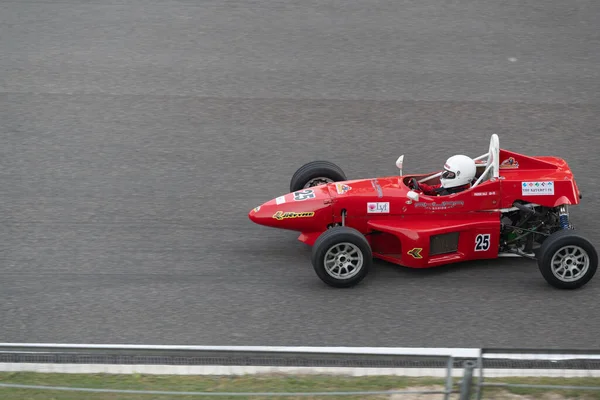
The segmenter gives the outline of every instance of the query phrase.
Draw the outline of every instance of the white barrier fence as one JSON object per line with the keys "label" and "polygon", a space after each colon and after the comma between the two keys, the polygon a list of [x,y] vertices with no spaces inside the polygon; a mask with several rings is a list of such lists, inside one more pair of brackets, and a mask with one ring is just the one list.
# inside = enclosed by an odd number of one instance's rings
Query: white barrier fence
{"label": "white barrier fence", "polygon": [[[390,375],[420,377],[445,377],[448,373],[448,359],[476,359],[479,355],[478,349],[426,348],[368,348],[338,347],[287,347],[265,346],[184,346],[102,345],[22,344],[0,343],[0,371],[11,372],[20,371],[74,373],[126,373],[192,375],[235,375],[271,373],[329,374],[356,376]],[[407,364],[407,357],[420,361],[420,365]],[[461,371],[452,371],[453,376],[461,376]],[[8,362],[11,353],[15,362]],[[397,362],[389,366],[391,360]]]}
{"label": "white barrier fence", "polygon": [[[279,372],[324,373],[358,376],[381,375],[442,377],[447,375],[447,359],[480,361],[487,377],[529,376],[534,377],[600,377],[600,350],[578,350],[443,348],[349,347],[289,347],[267,346],[187,346],[165,345],[55,344],[20,343],[0,343],[0,371],[60,372],[65,373],[120,373],[230,375]],[[453,368],[452,376],[461,376],[460,364],[457,369]]]}
{"label": "white barrier fence", "polygon": [[[179,346],[66,344],[0,343],[0,372],[88,373],[186,375],[238,375],[272,373],[297,374],[327,374],[351,376],[381,376],[430,377],[445,378],[444,399],[450,395],[456,378],[461,378],[461,398],[469,398],[472,383],[480,399],[483,386],[508,386],[501,383],[485,383],[487,378],[520,377],[600,378],[600,350],[492,349],[466,348],[310,347],[234,346]],[[580,389],[600,391],[600,387],[578,387]],[[544,386],[559,389],[565,386]]]}

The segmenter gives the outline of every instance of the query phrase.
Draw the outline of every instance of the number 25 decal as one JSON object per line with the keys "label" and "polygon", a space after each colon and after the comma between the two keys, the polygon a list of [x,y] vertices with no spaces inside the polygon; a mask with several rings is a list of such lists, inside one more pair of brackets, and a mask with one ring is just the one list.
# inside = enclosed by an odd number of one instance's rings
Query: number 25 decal
{"label": "number 25 decal", "polygon": [[315,195],[313,190],[309,189],[305,189],[300,191],[294,192],[294,200],[297,201],[301,201],[306,200],[310,198],[315,198]]}
{"label": "number 25 decal", "polygon": [[479,234],[476,236],[476,240],[475,251],[487,251],[490,247],[490,235],[488,234]]}

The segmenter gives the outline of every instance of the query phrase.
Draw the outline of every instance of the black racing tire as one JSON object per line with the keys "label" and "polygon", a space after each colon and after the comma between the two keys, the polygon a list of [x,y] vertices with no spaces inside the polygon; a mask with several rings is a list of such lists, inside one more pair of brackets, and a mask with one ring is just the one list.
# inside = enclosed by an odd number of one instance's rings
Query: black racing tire
{"label": "black racing tire", "polygon": [[[338,226],[329,229],[321,234],[317,239],[312,249],[312,254],[311,261],[314,269],[318,277],[324,282],[330,286],[338,288],[348,288],[356,285],[365,278],[372,266],[373,261],[372,256],[372,251],[368,241],[360,232],[355,229],[343,226]],[[325,263],[326,257],[335,257],[327,253],[341,246],[346,248],[350,254],[355,253],[359,258],[354,266],[353,270],[349,271],[347,263],[344,269],[338,267],[333,269],[340,272],[345,271],[350,273],[350,276],[343,278],[332,276],[327,270]],[[343,257],[338,261],[342,262],[347,261]]]}
{"label": "black racing tire", "polygon": [[[327,180],[335,182],[343,181],[347,180],[346,176],[342,169],[334,163],[327,161],[313,161],[305,164],[298,169],[293,175],[290,182],[290,192],[294,192],[303,189],[312,180],[316,178],[324,178]],[[315,186],[321,184],[327,183],[327,181],[318,181],[312,184],[307,187]]]}
{"label": "black racing tire", "polygon": [[[598,254],[592,243],[587,239],[573,230],[560,230],[547,237],[539,249],[537,261],[539,270],[546,281],[551,285],[560,289],[576,289],[581,287],[588,283],[595,274],[598,266]],[[578,261],[573,256],[581,258],[588,263],[583,267],[587,269],[581,275],[571,280],[572,276],[567,275],[568,280],[562,279],[553,272],[553,262],[559,262],[561,256],[566,266],[574,264]],[[570,256],[565,252],[569,249],[575,253]],[[558,272],[562,271],[559,267]],[[558,258],[554,261],[555,256]]]}

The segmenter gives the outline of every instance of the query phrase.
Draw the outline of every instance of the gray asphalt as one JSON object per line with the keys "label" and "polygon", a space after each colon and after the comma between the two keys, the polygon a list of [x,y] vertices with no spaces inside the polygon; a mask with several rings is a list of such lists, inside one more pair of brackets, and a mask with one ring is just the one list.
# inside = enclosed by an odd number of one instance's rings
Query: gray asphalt
{"label": "gray asphalt", "polygon": [[405,172],[437,170],[450,155],[461,153],[477,156],[487,151],[490,134],[499,134],[501,147],[536,155],[560,155],[568,160],[585,195],[582,205],[572,210],[575,225],[600,247],[597,155],[600,149],[600,3],[596,0],[499,2],[494,0],[441,2],[437,0],[251,1],[56,1],[0,0],[0,338],[5,342],[137,343],[219,345],[278,345],[588,347],[598,346],[600,275],[582,290],[567,292],[549,288],[531,261],[507,259],[414,271],[380,262],[362,285],[345,291],[328,288],[316,277],[309,262],[310,249],[296,240],[296,234],[255,226],[247,218],[248,210],[287,191],[291,174],[306,161],[325,158],[340,164],[351,178],[396,174],[395,159],[405,153]]}

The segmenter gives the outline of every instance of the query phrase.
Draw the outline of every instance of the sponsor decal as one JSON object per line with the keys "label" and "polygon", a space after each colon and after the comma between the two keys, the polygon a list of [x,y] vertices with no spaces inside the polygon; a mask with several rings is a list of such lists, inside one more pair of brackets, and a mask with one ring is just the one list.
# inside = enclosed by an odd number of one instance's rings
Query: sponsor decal
{"label": "sponsor decal", "polygon": [[444,201],[440,203],[434,202],[431,203],[427,202],[421,202],[415,203],[415,207],[424,208],[432,210],[436,210],[447,209],[462,206],[464,205],[464,201]]}
{"label": "sponsor decal", "polygon": [[311,189],[306,189],[300,191],[294,192],[294,200],[297,201],[301,201],[306,200],[311,198],[315,198],[315,194],[313,190]]}
{"label": "sponsor decal", "polygon": [[522,195],[554,195],[554,181],[543,181],[541,182],[523,182],[521,186],[522,188]]}
{"label": "sponsor decal", "polygon": [[367,213],[389,213],[390,209],[389,202],[368,202],[367,205]]}
{"label": "sponsor decal", "polygon": [[492,196],[497,194],[498,193],[494,191],[491,191],[487,192],[475,192],[474,191],[473,196]]}
{"label": "sponsor decal", "polygon": [[372,179],[371,182],[373,187],[378,193],[378,197],[381,198],[383,197],[383,194],[382,189],[378,182],[377,183],[377,179]]}
{"label": "sponsor decal", "polygon": [[260,210],[261,206],[258,206],[253,209],[254,212],[258,212]]}
{"label": "sponsor decal", "polygon": [[277,205],[278,205],[282,204],[286,202],[285,198],[285,194],[284,196],[280,196],[275,199],[277,200],[275,200]]}
{"label": "sponsor decal", "polygon": [[421,248],[413,248],[406,253],[410,255],[414,258],[417,259],[421,259],[423,258],[421,254],[421,253],[423,249]]}
{"label": "sponsor decal", "polygon": [[338,183],[336,183],[335,186],[336,186],[336,190],[338,194],[343,194],[352,189],[349,185]]}
{"label": "sponsor decal", "polygon": [[500,168],[503,169],[515,169],[519,168],[519,163],[513,157],[509,157],[509,158],[505,160],[500,164]]}
{"label": "sponsor decal", "polygon": [[274,219],[280,220],[294,218],[308,218],[313,217],[315,213],[313,212],[289,212],[277,211],[273,216]]}
{"label": "sponsor decal", "polygon": [[490,234],[479,234],[476,236],[475,243],[475,251],[487,251],[490,247]]}

